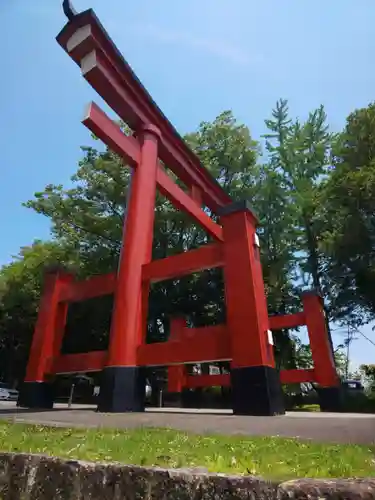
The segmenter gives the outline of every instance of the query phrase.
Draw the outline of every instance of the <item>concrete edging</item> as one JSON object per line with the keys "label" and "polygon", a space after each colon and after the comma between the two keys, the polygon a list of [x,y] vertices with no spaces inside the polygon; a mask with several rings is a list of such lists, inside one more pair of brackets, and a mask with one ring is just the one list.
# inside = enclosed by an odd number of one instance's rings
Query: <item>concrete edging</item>
{"label": "concrete edging", "polygon": [[71,461],[38,455],[24,454],[0,453],[0,499],[5,500],[116,500],[124,499],[129,500],[137,499],[158,500],[206,500],[210,499],[239,500],[275,499],[279,500],[300,499],[370,500],[375,499],[375,478],[338,480],[312,480],[306,479],[279,483],[252,476],[229,476],[222,474],[212,474],[192,469],[181,470],[141,467],[118,464],[98,464],[79,461]]}

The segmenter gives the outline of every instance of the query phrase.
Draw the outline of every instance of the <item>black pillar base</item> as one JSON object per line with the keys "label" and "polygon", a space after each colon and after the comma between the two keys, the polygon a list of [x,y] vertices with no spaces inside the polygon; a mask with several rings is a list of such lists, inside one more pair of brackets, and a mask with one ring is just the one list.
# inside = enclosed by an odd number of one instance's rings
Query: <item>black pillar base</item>
{"label": "black pillar base", "polygon": [[24,382],[21,387],[18,398],[17,405],[21,407],[34,409],[52,409],[54,402],[54,388],[53,384],[45,382]]}
{"label": "black pillar base", "polygon": [[132,367],[110,367],[103,369],[101,377],[101,383],[98,406],[98,412],[124,413],[129,412],[143,412],[145,408],[145,383],[144,370],[140,367]]}
{"label": "black pillar base", "polygon": [[285,410],[284,397],[280,381],[279,375],[275,368],[264,366],[254,366],[256,367],[233,368],[231,370],[232,403],[233,413],[237,415],[245,415],[268,416],[281,415],[285,414]]}
{"label": "black pillar base", "polygon": [[319,400],[320,408],[322,412],[339,412],[343,411],[343,394],[342,387],[340,386],[338,387],[320,387],[316,389],[318,394]]}

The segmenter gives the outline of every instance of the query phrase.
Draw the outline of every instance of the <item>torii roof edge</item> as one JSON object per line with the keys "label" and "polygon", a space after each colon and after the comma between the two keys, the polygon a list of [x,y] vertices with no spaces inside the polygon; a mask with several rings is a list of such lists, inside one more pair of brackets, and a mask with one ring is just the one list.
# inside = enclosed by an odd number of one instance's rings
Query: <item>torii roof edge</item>
{"label": "torii roof edge", "polygon": [[63,5],[62,3],[64,13],[68,19],[69,20],[73,19],[73,17],[77,15],[77,12],[72,4],[70,0],[63,0]]}
{"label": "torii roof edge", "polygon": [[[210,208],[216,212],[219,208],[232,202],[231,198],[211,175],[202,165],[199,159],[183,140],[176,130],[157,105],[124,58],[102,25],[92,9],[77,14],[69,0],[64,0],[63,4],[64,12],[69,20],[56,38],[60,45],[79,66],[86,55],[94,54],[96,75],[101,83],[97,85],[95,79],[84,73],[84,76],[100,95],[125,122],[134,130],[138,130],[141,126],[150,123],[158,127],[162,135],[160,146],[160,159],[188,186],[195,185],[201,188],[204,203]],[[67,47],[68,42],[82,27],[87,27],[83,36],[69,51]]]}

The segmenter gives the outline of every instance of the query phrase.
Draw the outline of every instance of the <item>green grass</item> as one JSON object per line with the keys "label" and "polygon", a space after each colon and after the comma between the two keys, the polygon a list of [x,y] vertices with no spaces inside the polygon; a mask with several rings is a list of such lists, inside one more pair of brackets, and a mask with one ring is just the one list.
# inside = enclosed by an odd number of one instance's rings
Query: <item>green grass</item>
{"label": "green grass", "polygon": [[247,438],[238,436],[197,435],[166,429],[139,428],[130,430],[90,429],[67,429],[0,422],[0,451],[19,452],[44,454],[72,459],[106,462],[117,462],[136,465],[171,467],[206,467],[208,471],[239,474],[258,474],[268,478],[283,479],[302,477],[362,477],[375,475],[375,450],[369,447],[320,444],[296,440],[270,437]]}
{"label": "green grass", "polygon": [[306,405],[301,405],[296,407],[292,409],[292,411],[311,412],[320,412],[320,406],[317,404],[304,404]]}

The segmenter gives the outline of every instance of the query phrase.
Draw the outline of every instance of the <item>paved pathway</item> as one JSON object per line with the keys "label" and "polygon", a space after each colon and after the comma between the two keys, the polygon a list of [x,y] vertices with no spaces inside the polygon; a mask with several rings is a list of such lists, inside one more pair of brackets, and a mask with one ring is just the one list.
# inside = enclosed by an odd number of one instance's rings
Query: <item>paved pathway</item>
{"label": "paved pathway", "polygon": [[296,437],[320,442],[370,444],[375,445],[375,415],[353,414],[309,413],[291,412],[284,416],[272,417],[233,416],[230,411],[216,410],[148,409],[145,413],[127,414],[103,414],[94,412],[95,407],[80,405],[75,405],[69,410],[66,405],[57,405],[53,411],[34,411],[16,408],[15,403],[0,402],[0,418],[22,422],[71,427],[88,427],[131,428],[143,426],[150,427],[166,427],[200,433],[238,434],[252,436],[273,436]]}

